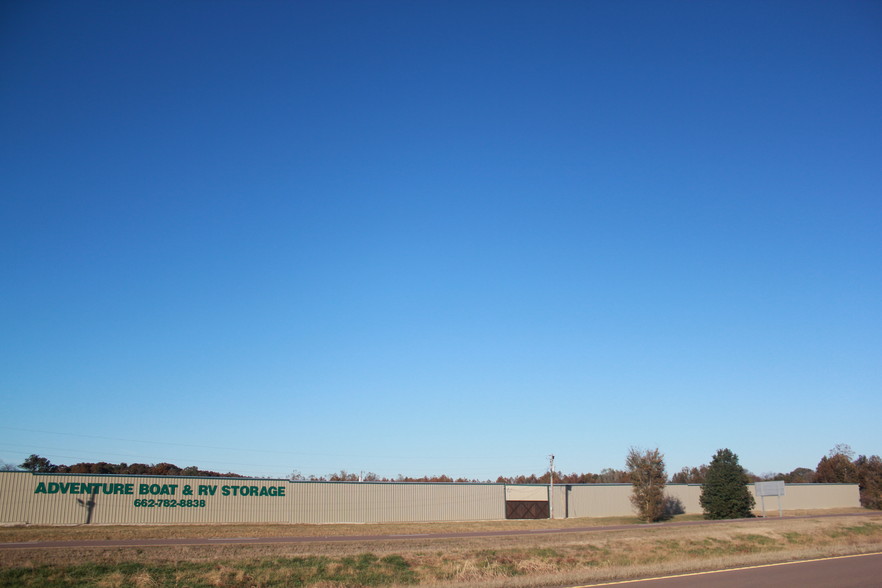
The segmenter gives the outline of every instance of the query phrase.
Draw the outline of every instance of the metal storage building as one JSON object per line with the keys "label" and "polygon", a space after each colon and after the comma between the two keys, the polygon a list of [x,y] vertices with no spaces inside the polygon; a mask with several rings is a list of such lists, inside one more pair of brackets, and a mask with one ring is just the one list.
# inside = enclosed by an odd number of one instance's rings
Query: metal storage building
{"label": "metal storage building", "polygon": [[[554,518],[633,516],[630,484],[555,485],[553,490],[545,485],[522,485],[454,483],[340,482],[305,482],[274,479],[66,474],[36,474],[28,472],[0,472],[0,524],[72,525],[81,524],[272,523],[352,523],[501,520],[508,518],[548,518],[552,497]],[[781,507],[786,510],[860,507],[857,484],[796,484],[787,486]],[[701,513],[699,503],[700,485],[667,485],[665,494],[680,501],[685,513]]]}

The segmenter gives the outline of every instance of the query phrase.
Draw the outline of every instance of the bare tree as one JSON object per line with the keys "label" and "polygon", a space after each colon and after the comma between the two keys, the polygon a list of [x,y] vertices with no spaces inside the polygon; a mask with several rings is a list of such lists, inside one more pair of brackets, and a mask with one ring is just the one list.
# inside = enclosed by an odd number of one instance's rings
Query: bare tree
{"label": "bare tree", "polygon": [[0,460],[0,471],[19,471],[19,468],[12,464],[7,463],[2,460]]}

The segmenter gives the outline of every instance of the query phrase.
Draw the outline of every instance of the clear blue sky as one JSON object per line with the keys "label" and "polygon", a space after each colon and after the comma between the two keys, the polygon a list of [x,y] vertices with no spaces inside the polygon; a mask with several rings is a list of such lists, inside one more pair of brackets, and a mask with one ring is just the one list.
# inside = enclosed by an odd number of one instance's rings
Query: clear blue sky
{"label": "clear blue sky", "polygon": [[628,447],[660,448],[671,472],[708,462],[717,449],[728,446],[755,474],[815,466],[835,443],[849,443],[857,453],[882,454],[882,2],[599,2],[30,2],[10,0],[0,5],[0,388],[0,460],[16,465],[32,452],[66,464],[82,461],[162,462],[268,477],[365,470],[385,476],[438,474],[482,478],[544,471],[551,452],[564,472],[623,468]]}

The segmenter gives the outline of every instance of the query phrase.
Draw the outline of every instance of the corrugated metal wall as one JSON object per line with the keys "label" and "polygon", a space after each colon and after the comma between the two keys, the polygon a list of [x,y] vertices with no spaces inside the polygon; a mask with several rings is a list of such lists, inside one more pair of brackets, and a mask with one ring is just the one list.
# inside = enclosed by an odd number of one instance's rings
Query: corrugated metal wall
{"label": "corrugated metal wall", "polygon": [[667,485],[665,489],[665,495],[679,501],[683,508],[685,513],[701,513],[702,509],[699,502],[699,498],[701,489],[701,485],[676,484],[678,485]]}
{"label": "corrugated metal wall", "polygon": [[291,483],[286,480],[256,480],[252,479],[81,475],[56,475],[21,473],[4,473],[0,478],[0,522],[38,524],[118,524],[237,522],[290,522],[290,508],[288,499]]}
{"label": "corrugated metal wall", "polygon": [[626,516],[634,515],[630,499],[632,488],[630,484],[592,484],[590,485],[570,485],[566,487],[568,496],[567,513],[570,518],[591,517]]}
{"label": "corrugated metal wall", "polygon": [[[26,472],[0,472],[0,524],[87,524],[250,523],[313,523],[504,520],[506,500],[548,500],[548,487],[544,485],[462,484],[296,482],[262,479],[30,474]],[[555,485],[553,496],[554,518],[630,516],[634,513],[630,500],[631,486],[627,484],[589,484],[585,485]],[[858,486],[851,484],[787,484],[781,506],[785,510],[859,507]],[[700,485],[667,485],[666,494],[680,500],[686,513],[700,513]],[[766,497],[766,511],[777,510],[777,498]]]}
{"label": "corrugated metal wall", "polygon": [[[555,518],[562,518],[632,516],[635,512],[630,501],[631,493],[631,484],[590,484],[555,487]],[[860,508],[859,486],[855,484],[786,484],[785,489],[785,496],[781,497],[781,509],[786,510],[848,508]],[[665,487],[665,496],[678,500],[685,514],[699,514],[703,512],[700,504],[701,484],[670,484]],[[777,497],[766,497],[765,501],[767,514],[771,510],[778,510]],[[755,496],[755,489],[752,484],[747,487]],[[758,496],[756,500],[757,509],[761,508]]]}
{"label": "corrugated metal wall", "polygon": [[308,523],[438,521],[492,520],[504,518],[504,485],[444,484],[352,483],[302,482],[292,484],[292,522]]}
{"label": "corrugated metal wall", "polygon": [[[844,508],[860,506],[859,487],[855,484],[786,484],[785,489],[785,495],[780,497],[782,510],[807,510],[821,508]],[[766,496],[765,503],[767,514],[778,509],[778,497]],[[760,509],[761,499],[755,496],[757,509]],[[750,485],[751,492],[755,494],[755,487]],[[817,504],[830,505],[818,507]]]}
{"label": "corrugated metal wall", "polygon": [[504,485],[298,482],[254,479],[64,475],[0,472],[0,523],[55,524],[146,524],[223,522],[310,523],[491,520],[504,518]]}
{"label": "corrugated metal wall", "polygon": [[547,501],[549,498],[549,485],[505,485],[505,499],[511,501]]}

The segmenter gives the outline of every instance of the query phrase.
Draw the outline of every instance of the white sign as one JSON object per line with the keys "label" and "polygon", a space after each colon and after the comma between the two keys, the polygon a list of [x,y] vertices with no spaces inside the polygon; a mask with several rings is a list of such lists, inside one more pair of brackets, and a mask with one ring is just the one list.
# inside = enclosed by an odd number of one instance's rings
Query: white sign
{"label": "white sign", "polygon": [[785,485],[784,481],[771,481],[767,482],[756,482],[755,487],[756,495],[761,497],[764,496],[784,496],[785,492]]}

